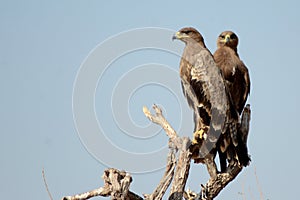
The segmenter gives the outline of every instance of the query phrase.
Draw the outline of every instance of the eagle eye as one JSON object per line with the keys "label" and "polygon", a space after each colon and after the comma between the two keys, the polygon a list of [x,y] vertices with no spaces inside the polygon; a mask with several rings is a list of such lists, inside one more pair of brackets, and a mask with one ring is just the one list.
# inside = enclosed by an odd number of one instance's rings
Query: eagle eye
{"label": "eagle eye", "polygon": [[233,33],[230,37],[230,39],[236,39],[238,37],[234,34]]}
{"label": "eagle eye", "polygon": [[186,30],[181,33],[188,34],[192,31],[188,30]]}

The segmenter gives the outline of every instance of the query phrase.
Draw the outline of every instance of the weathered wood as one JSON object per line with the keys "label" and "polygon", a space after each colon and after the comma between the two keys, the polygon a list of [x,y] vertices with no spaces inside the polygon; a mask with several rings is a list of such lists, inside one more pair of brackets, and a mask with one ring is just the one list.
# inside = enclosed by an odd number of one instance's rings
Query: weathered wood
{"label": "weathered wood", "polygon": [[101,187],[100,188],[92,190],[92,191],[87,192],[80,194],[79,194],[72,196],[66,196],[61,199],[63,200],[85,200],[93,197],[100,196],[109,196],[110,193],[111,192],[106,189],[108,188]]}
{"label": "weathered wood", "polygon": [[241,166],[237,165],[230,171],[232,172],[228,173],[221,173],[216,175],[218,176],[214,179],[211,179],[204,185],[202,189],[204,191],[200,192],[202,193],[202,200],[211,200],[215,198],[221,191],[223,189],[241,172],[242,168]]}
{"label": "weathered wood", "polygon": [[[199,194],[189,191],[184,192],[185,187],[189,173],[190,165],[192,154],[191,142],[189,138],[185,137],[179,137],[176,132],[164,117],[161,110],[158,106],[154,105],[153,108],[156,114],[151,114],[149,110],[144,106],[143,111],[144,113],[150,121],[159,125],[164,129],[169,139],[169,147],[170,151],[168,155],[166,169],[164,175],[155,189],[152,194],[144,194],[145,200],[161,200],[170,184],[172,183],[169,199],[172,200],[180,200],[184,197],[190,200],[194,199],[207,200],[212,200],[241,172],[243,167],[236,163],[227,167],[226,173],[220,173],[215,177],[211,177],[205,185],[201,185],[202,188]],[[98,196],[105,196],[103,197],[111,196],[111,200],[143,200],[143,198],[129,190],[132,177],[126,171],[121,171],[111,168],[104,171],[104,173],[102,177],[104,181],[104,186],[86,193],[70,196],[63,197],[62,200],[83,200]],[[250,109],[250,105],[247,105],[243,113],[241,124],[239,128],[243,135],[243,140],[247,141],[251,111]]]}
{"label": "weathered wood", "polygon": [[130,191],[129,190],[130,183],[132,182],[132,179],[129,173],[127,173],[124,171],[120,171],[116,169],[111,168],[106,170],[105,170],[103,175],[102,178],[104,181],[104,186],[94,190],[80,194],[79,194],[72,196],[66,196],[61,199],[64,200],[85,200],[93,197],[100,196],[111,196],[111,200],[143,200],[143,198]]}
{"label": "weathered wood", "polygon": [[[147,118],[154,123],[158,124],[164,129],[166,133],[169,138],[169,143],[170,153],[168,157],[168,162],[164,176],[161,180],[158,186],[155,190],[151,195],[145,195],[146,199],[154,199],[161,200],[172,180],[173,176],[174,178],[170,195],[170,199],[182,199],[182,196],[186,182],[188,176],[191,157],[189,150],[191,142],[188,138],[179,138],[176,132],[164,117],[160,108],[156,105],[152,106],[156,114],[152,114],[146,107],[143,107],[143,111]],[[176,152],[179,151],[179,157],[176,163]],[[174,175],[175,168],[176,166],[176,171]]]}
{"label": "weathered wood", "polygon": [[161,126],[164,130],[170,139],[172,140],[178,137],[177,133],[176,132],[169,123],[164,117],[162,113],[162,111],[158,106],[154,104],[153,106],[154,112],[155,110],[155,115],[152,115],[150,111],[149,111],[147,107],[143,107],[143,111],[145,115],[148,119],[154,123],[155,123]]}
{"label": "weathered wood", "polygon": [[178,144],[179,154],[178,161],[175,172],[170,194],[169,199],[170,200],[181,200],[183,197],[183,195],[185,187],[189,173],[191,158],[192,155],[190,151],[191,141],[189,138],[185,137],[181,138],[176,140],[178,141],[179,140],[180,146]]}
{"label": "weathered wood", "polygon": [[[238,174],[242,171],[243,167],[236,162],[233,166],[228,166],[226,173],[222,173],[218,174],[216,178],[210,178],[208,182],[202,187],[202,191],[200,193],[201,200],[211,200],[215,198],[221,191],[223,189],[234,179],[235,179]],[[244,110],[242,115],[240,127],[239,126],[240,131],[244,138],[242,139],[247,142],[247,139],[249,131],[249,126],[251,115],[251,111],[250,106],[251,105],[247,104]]]}
{"label": "weathered wood", "polygon": [[170,151],[168,155],[166,169],[164,175],[160,181],[158,185],[152,194],[144,194],[145,199],[148,200],[161,200],[165,193],[167,189],[171,183],[174,174],[176,163],[176,150],[174,149],[174,145],[172,141],[170,139],[169,141],[169,145]]}

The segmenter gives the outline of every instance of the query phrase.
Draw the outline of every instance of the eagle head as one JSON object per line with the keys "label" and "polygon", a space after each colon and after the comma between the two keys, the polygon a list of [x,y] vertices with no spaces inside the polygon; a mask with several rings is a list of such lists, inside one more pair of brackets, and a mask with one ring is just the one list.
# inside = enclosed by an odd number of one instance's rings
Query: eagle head
{"label": "eagle head", "polygon": [[238,38],[236,34],[234,32],[230,31],[225,31],[223,32],[219,35],[219,36],[217,40],[217,43],[218,47],[226,46],[231,48],[235,50],[237,49],[238,43]]}
{"label": "eagle head", "polygon": [[181,29],[177,32],[176,32],[172,38],[173,40],[177,39],[182,41],[186,43],[192,42],[190,43],[195,43],[195,42],[204,44],[204,40],[202,36],[195,28],[191,27],[186,27]]}

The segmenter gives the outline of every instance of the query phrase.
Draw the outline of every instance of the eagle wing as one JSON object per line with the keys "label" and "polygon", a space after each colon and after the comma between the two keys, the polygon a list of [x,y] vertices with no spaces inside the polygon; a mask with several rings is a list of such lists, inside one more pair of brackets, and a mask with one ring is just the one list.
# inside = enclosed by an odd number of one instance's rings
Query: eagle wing
{"label": "eagle wing", "polygon": [[248,70],[244,63],[241,61],[235,51],[228,47],[220,47],[214,54],[214,58],[217,65],[221,70],[226,83],[226,87],[228,91],[228,95],[230,102],[230,107],[231,117],[228,124],[228,129],[227,131],[231,134],[224,134],[220,141],[220,149],[223,153],[227,151],[227,158],[230,162],[237,158],[241,165],[246,166],[249,164],[250,158],[248,154],[247,145],[245,138],[248,138],[242,134],[246,131],[239,130],[241,126],[237,122],[235,123],[235,119],[239,119],[239,115],[242,114],[248,96],[250,92],[250,80]]}
{"label": "eagle wing", "polygon": [[250,86],[251,86],[249,73],[248,69],[245,64],[241,61],[239,62],[241,63],[239,68],[243,76],[244,81],[243,82],[244,92],[242,96],[242,100],[240,102],[240,106],[238,107],[243,108],[244,108],[245,105],[248,97],[249,94],[250,96]]}
{"label": "eagle wing", "polygon": [[226,81],[226,84],[230,92],[232,100],[236,110],[241,114],[247,100],[248,96],[250,93],[250,81],[248,69],[245,65],[239,58],[235,51],[228,47],[222,47],[218,49],[214,54],[214,58],[217,65],[221,70]]}
{"label": "eagle wing", "polygon": [[187,79],[182,78],[181,80],[181,84],[183,93],[187,100],[189,106],[193,111],[193,118],[195,126],[194,127],[194,132],[198,130],[199,130],[200,127],[203,127],[201,120],[199,109],[198,110],[199,102],[197,96],[194,91],[190,83]]}
{"label": "eagle wing", "polygon": [[207,49],[202,49],[199,53],[195,55],[196,59],[195,65],[191,68],[191,80],[193,83],[194,87],[202,87],[203,92],[202,94],[205,100],[204,103],[209,103],[211,120],[210,118],[210,128],[208,138],[213,141],[218,138],[221,133],[224,133],[224,124],[226,123],[229,106],[225,84],[223,79],[219,68],[217,67],[211,54]]}

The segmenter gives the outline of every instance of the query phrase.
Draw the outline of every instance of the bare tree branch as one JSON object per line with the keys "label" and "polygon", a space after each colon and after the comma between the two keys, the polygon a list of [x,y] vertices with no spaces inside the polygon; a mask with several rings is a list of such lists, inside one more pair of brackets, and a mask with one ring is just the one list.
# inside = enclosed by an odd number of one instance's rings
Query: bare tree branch
{"label": "bare tree branch", "polygon": [[180,140],[181,144],[181,148],[178,148],[180,153],[179,156],[173,183],[171,189],[169,200],[181,200],[183,197],[185,187],[189,173],[190,166],[191,156],[192,155],[190,151],[191,142],[189,138],[185,137]]}
{"label": "bare tree branch", "polygon": [[178,138],[178,136],[176,132],[164,117],[161,110],[158,106],[154,104],[153,106],[154,112],[155,110],[155,115],[152,115],[148,109],[149,108],[143,107],[143,111],[145,115],[148,119],[154,123],[158,124],[159,125],[163,128],[170,139],[172,140],[176,138]]}
{"label": "bare tree branch", "polygon": [[85,200],[93,197],[100,196],[106,197],[111,195],[111,199],[116,200],[143,200],[143,198],[134,193],[130,191],[129,190],[130,183],[132,182],[132,179],[130,175],[124,171],[120,171],[116,169],[111,168],[106,170],[105,170],[103,175],[102,178],[104,181],[104,186],[97,189],[92,190],[88,192],[83,193],[72,196],[66,196],[61,199],[64,200]]}
{"label": "bare tree branch", "polygon": [[[163,177],[154,191],[151,195],[147,194],[144,194],[145,199],[148,200],[161,200],[170,184],[172,180],[174,174],[176,163],[176,152],[174,148],[173,149],[172,144],[169,145],[170,151],[168,155],[166,169]],[[170,141],[169,143],[171,143]]]}
{"label": "bare tree branch", "polygon": [[[175,175],[174,172],[175,164],[170,174],[167,170],[164,176],[160,183],[154,192],[154,193],[147,197],[150,199],[158,199],[160,200],[168,187],[172,178],[167,175],[174,174],[174,179],[172,185],[169,199],[182,199],[185,187],[189,172],[191,157],[190,149],[191,143],[189,138],[179,138],[176,132],[164,117],[160,108],[156,105],[153,106],[155,113],[153,116],[150,112],[146,107],[143,107],[143,111],[149,120],[159,125],[163,128],[170,139],[170,145],[171,153],[174,148],[179,151],[179,156],[177,160]],[[168,181],[166,185],[164,182],[167,177],[168,177]],[[159,193],[161,195],[155,195]]]}
{"label": "bare tree branch", "polygon": [[242,169],[242,167],[238,165],[234,166],[234,167],[231,172],[227,173],[221,173],[216,175],[218,176],[214,179],[211,179],[207,182],[203,188],[202,194],[205,194],[202,197],[203,200],[211,200],[217,196],[220,192],[223,189],[239,174]]}
{"label": "bare tree branch", "polygon": [[80,194],[79,194],[72,196],[66,196],[61,199],[63,200],[85,200],[93,197],[100,196],[109,196],[110,192],[105,189],[106,188],[101,187],[100,188],[92,190],[92,191],[87,192]]}
{"label": "bare tree branch", "polygon": [[[170,184],[172,183],[169,199],[172,200],[182,200],[183,196],[188,199],[213,200],[220,192],[223,189],[240,173],[243,167],[237,163],[227,168],[226,173],[220,173],[214,178],[211,177],[205,185],[202,185],[202,188],[199,194],[189,191],[184,191],[189,173],[190,166],[193,150],[191,147],[191,142],[189,138],[185,137],[179,137],[176,132],[164,117],[161,110],[158,106],[154,105],[153,108],[155,112],[153,115],[146,107],[143,108],[143,112],[149,120],[161,126],[165,131],[169,139],[169,147],[170,151],[168,155],[166,169],[164,175],[155,189],[152,194],[144,194],[145,200],[161,200]],[[120,171],[116,169],[111,168],[104,171],[104,173],[102,177],[104,181],[104,186],[86,193],[63,197],[62,200],[83,200],[98,196],[102,196],[106,197],[109,196],[114,200],[143,200],[143,198],[129,190],[132,179],[130,175],[124,171]],[[250,113],[250,107],[248,104],[243,113],[240,129],[246,142],[249,130]]]}
{"label": "bare tree branch", "polygon": [[[238,164],[240,163],[234,163],[236,164],[227,168],[226,173],[222,173],[218,174],[216,178],[211,178],[203,187],[201,192],[200,192],[202,200],[211,200],[219,194],[221,190],[225,188],[242,170],[243,167]],[[242,119],[240,129],[241,133],[244,137],[244,141],[247,141],[247,139],[249,131],[249,126],[251,114],[250,106],[248,103],[245,108],[242,115]]]}

